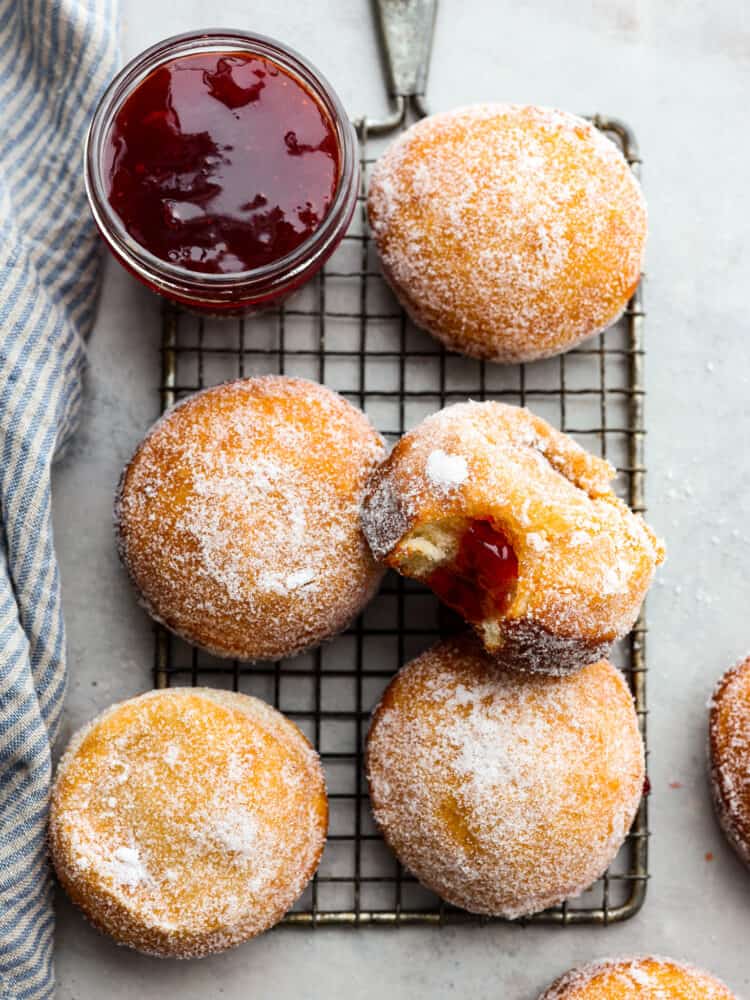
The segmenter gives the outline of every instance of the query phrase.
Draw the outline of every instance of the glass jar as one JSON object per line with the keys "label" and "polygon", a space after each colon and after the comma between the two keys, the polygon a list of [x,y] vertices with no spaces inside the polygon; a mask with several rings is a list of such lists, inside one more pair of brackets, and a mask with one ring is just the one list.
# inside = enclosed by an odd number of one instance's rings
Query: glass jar
{"label": "glass jar", "polygon": [[[111,252],[126,269],[157,293],[196,311],[214,314],[237,315],[273,306],[315,275],[338,246],[350,224],[359,191],[359,161],[356,134],[336,93],[322,75],[301,56],[273,39],[236,30],[214,29],[175,36],[153,45],[125,66],[110,84],[97,107],[87,135],[84,154],[86,191],[95,221]],[[338,181],[330,206],[316,229],[288,254],[254,269],[224,273],[201,273],[159,258],[134,239],[110,204],[104,168],[106,144],[116,116],[123,103],[156,68],[173,59],[202,52],[249,53],[270,61],[302,85],[326,112],[332,124],[338,146]]]}

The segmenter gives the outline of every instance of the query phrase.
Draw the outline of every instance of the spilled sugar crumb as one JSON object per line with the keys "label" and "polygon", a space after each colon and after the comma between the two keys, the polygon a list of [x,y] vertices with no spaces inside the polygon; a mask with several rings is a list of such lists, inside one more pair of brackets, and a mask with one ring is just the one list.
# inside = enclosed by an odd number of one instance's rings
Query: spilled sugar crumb
{"label": "spilled sugar crumb", "polygon": [[388,280],[413,319],[456,350],[509,363],[554,354],[605,328],[620,315],[638,280],[643,261],[647,224],[645,203],[638,184],[618,148],[593,125],[573,115],[550,109],[516,105],[486,104],[435,115],[420,121],[402,134],[376,163],[371,180],[368,203],[370,223]]}
{"label": "spilled sugar crumb", "polygon": [[304,380],[271,376],[235,381],[191,396],[161,419],[145,439],[124,474],[116,512],[122,558],[149,611],[180,635],[221,655],[267,659],[290,655],[333,635],[348,625],[377,587],[381,574],[371,557],[359,523],[359,506],[367,475],[385,453],[383,441],[362,413],[328,388]]}
{"label": "spilled sugar crumb", "polygon": [[264,930],[277,921],[301,893],[317,865],[325,841],[327,814],[324,781],[318,757],[299,731],[278,712],[258,700],[230,692],[181,688],[152,692],[110,708],[74,737],[60,764],[53,789],[49,842],[60,882],[93,922],[122,942],[149,952],[184,957],[220,950]]}
{"label": "spilled sugar crumb", "polygon": [[565,974],[544,992],[540,1000],[609,1000],[615,996],[618,1000],[735,1000],[729,989],[713,976],[687,964],[656,956],[641,956],[613,959],[604,959],[584,965]]}
{"label": "spilled sugar crumb", "polygon": [[[584,451],[577,443],[525,409],[494,402],[467,402],[445,407],[405,435],[370,480],[363,506],[363,530],[376,557],[407,573],[408,544],[430,525],[458,534],[469,519],[489,520],[507,536],[517,557],[519,574],[514,597],[499,621],[505,651],[516,649],[519,668],[564,672],[605,655],[610,642],[630,631],[657,565],[664,559],[664,547],[641,518],[616,497],[610,485],[615,473],[611,464]],[[445,489],[447,456],[461,456],[467,472]],[[424,566],[427,576],[435,567],[434,563]]]}
{"label": "spilled sugar crumb", "polygon": [[584,891],[600,875],[615,856],[635,815],[643,784],[644,756],[631,696],[619,671],[602,662],[564,679],[524,675],[498,670],[469,639],[440,643],[403,669],[392,683],[375,714],[368,740],[367,769],[375,818],[400,860],[427,886],[452,903],[475,912],[514,917],[538,911]]}
{"label": "spilled sugar crumb", "polygon": [[729,840],[745,863],[750,865],[750,656],[729,670],[720,680],[709,703],[709,740],[713,796],[718,818]]}

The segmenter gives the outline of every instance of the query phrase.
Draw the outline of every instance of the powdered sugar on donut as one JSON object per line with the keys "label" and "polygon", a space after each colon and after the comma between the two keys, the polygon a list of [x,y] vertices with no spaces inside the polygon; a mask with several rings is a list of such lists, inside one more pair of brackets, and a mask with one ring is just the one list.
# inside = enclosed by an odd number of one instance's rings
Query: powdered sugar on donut
{"label": "powdered sugar on donut", "polygon": [[441,449],[437,449],[429,454],[426,465],[426,473],[431,482],[439,488],[450,489],[460,485],[465,481],[468,475],[468,465],[464,456],[455,454],[449,455]]}
{"label": "powdered sugar on donut", "polygon": [[631,697],[618,670],[602,662],[566,678],[530,677],[499,670],[470,640],[440,643],[401,671],[376,711],[368,741],[368,773],[375,818],[401,861],[424,883],[452,903],[475,912],[514,917],[535,912],[582,892],[604,871],[622,843],[640,800],[644,773],[643,750]]}
{"label": "powdered sugar on donut", "polygon": [[657,956],[639,956],[610,959],[604,959],[584,965],[565,974],[543,993],[539,1000],[602,1000],[606,997],[615,997],[619,1000],[734,1000],[733,995],[725,985],[712,976],[688,964]]}
{"label": "powdered sugar on donut", "polygon": [[[385,462],[371,476],[363,506],[363,528],[375,556],[409,576],[413,540],[435,528],[460,535],[469,520],[491,521],[511,543],[518,561],[518,579],[513,599],[502,615],[504,654],[511,648],[520,668],[564,671],[605,656],[608,645],[632,627],[656,566],[664,559],[664,549],[640,516],[634,514],[615,495],[610,485],[615,472],[609,463],[584,451],[577,443],[525,409],[494,402],[468,402],[449,406],[428,418],[401,439]],[[434,468],[443,469],[446,455],[462,457],[462,475],[447,488]],[[435,568],[430,562],[425,575]]]}
{"label": "powdered sugar on donut", "polygon": [[233,382],[192,396],[160,420],[147,437],[124,474],[117,514],[121,551],[126,565],[150,612],[178,633],[220,654],[249,659],[288,656],[343,629],[376,588],[381,574],[371,558],[359,524],[359,504],[366,477],[384,453],[384,444],[362,413],[327,388],[304,380],[270,376]]}
{"label": "powdered sugar on donut", "polygon": [[[324,785],[318,757],[298,730],[270,706],[243,695],[202,689],[176,689],[154,692],[110,708],[75,736],[59,767],[53,794],[50,834],[54,861],[64,886],[94,922],[125,943],[158,954],[193,955],[223,949],[272,925],[294,901],[314,871],[324,845],[327,817]],[[123,762],[128,764],[128,781],[119,781]]]}
{"label": "powdered sugar on donut", "polygon": [[725,673],[717,686],[710,705],[709,742],[713,796],[718,818],[730,842],[744,862],[750,866],[750,656]]}
{"label": "powdered sugar on donut", "polygon": [[108,873],[116,884],[132,887],[145,882],[149,879],[149,875],[140,858],[137,848],[122,846],[116,848],[110,857],[98,859],[102,864],[102,870]]}
{"label": "powdered sugar on donut", "polygon": [[646,231],[646,211],[640,189],[619,150],[601,132],[579,117],[551,109],[514,105],[491,104],[464,108],[423,119],[400,136],[380,159],[373,170],[368,202],[370,222],[388,279],[412,318],[456,350],[509,363],[554,354],[605,328],[618,317],[637,282],[642,264]]}

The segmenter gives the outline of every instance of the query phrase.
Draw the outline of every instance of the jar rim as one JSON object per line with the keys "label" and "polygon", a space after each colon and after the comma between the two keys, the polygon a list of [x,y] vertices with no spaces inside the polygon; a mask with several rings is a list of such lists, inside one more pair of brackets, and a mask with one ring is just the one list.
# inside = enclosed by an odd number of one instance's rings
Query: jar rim
{"label": "jar rim", "polygon": [[[348,222],[358,185],[356,134],[338,95],[324,76],[298,52],[273,38],[237,29],[208,28],[174,35],[153,44],[127,63],[114,78],[100,99],[86,135],[84,146],[84,171],[86,192],[95,221],[107,242],[141,278],[158,285],[177,283],[208,292],[252,291],[256,286],[265,292],[278,283],[286,284],[308,269],[338,237],[342,219]],[[330,117],[339,146],[339,173],[334,198],[319,227],[290,253],[257,268],[227,273],[204,273],[174,264],[157,256],[132,237],[109,202],[102,174],[103,145],[114,116],[127,98],[155,68],[176,57],[203,51],[233,51],[254,52],[279,65],[282,70],[300,81],[322,105]]]}

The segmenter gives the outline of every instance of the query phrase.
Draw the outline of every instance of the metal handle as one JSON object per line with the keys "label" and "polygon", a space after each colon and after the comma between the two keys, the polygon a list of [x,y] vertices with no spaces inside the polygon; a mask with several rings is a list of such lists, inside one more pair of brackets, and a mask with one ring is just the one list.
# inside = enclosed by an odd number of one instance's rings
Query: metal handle
{"label": "metal handle", "polygon": [[390,94],[395,97],[421,97],[425,92],[437,5],[437,0],[375,0],[378,19],[386,57]]}

